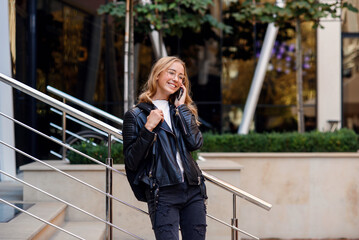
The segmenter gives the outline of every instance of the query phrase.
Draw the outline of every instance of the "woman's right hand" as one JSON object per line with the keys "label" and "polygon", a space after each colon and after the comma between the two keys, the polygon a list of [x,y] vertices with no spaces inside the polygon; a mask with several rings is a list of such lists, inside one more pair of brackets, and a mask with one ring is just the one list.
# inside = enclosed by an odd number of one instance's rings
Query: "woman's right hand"
{"label": "woman's right hand", "polygon": [[163,111],[159,109],[155,109],[154,111],[153,109],[147,117],[147,121],[145,125],[145,126],[148,130],[152,132],[153,130],[159,123],[164,121],[164,116]]}

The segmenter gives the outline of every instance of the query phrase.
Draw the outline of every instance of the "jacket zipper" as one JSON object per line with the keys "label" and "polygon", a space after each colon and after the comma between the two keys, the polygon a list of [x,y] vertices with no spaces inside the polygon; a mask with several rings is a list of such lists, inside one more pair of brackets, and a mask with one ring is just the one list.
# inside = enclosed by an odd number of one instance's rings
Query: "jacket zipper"
{"label": "jacket zipper", "polygon": [[[157,136],[157,134],[156,132],[153,140],[151,144],[152,149],[152,153],[154,156],[154,150],[155,152],[153,145],[156,140]],[[152,177],[152,173],[154,165],[153,163],[149,172],[149,177],[151,178]],[[147,154],[148,156],[148,151]],[[149,152],[149,149],[148,150]]]}
{"label": "jacket zipper", "polygon": [[178,107],[176,110],[176,115],[178,115],[183,128],[185,133],[186,136],[187,134],[187,132],[182,118],[181,114],[179,112]]}
{"label": "jacket zipper", "polygon": [[[178,151],[181,158],[182,164],[184,161],[182,159],[181,153],[179,152],[179,148],[177,139],[176,135],[172,132],[165,129],[161,127],[161,129],[162,129],[167,132],[173,135],[175,139],[176,145],[176,151]],[[184,176],[180,169],[179,165],[178,168],[179,169],[181,173],[182,181],[184,181]],[[177,163],[177,159],[176,157],[176,161]],[[177,155],[177,152],[176,153]]]}

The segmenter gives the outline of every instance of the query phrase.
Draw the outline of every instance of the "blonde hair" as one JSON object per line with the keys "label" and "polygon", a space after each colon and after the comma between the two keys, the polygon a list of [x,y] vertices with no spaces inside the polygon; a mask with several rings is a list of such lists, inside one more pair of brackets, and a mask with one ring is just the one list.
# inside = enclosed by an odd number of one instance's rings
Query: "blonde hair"
{"label": "blonde hair", "polygon": [[[144,85],[142,92],[138,98],[139,103],[144,102],[148,103],[152,103],[152,97],[156,94],[158,81],[157,80],[159,76],[162,72],[167,70],[174,62],[178,62],[183,65],[185,79],[183,83],[187,90],[186,92],[185,103],[189,109],[195,117],[197,125],[201,124],[198,120],[198,113],[197,108],[189,94],[190,92],[190,84],[187,73],[185,63],[180,59],[176,57],[172,56],[163,57],[158,60],[153,66],[150,73],[147,81]],[[171,95],[169,99],[170,103],[174,104],[175,96]]]}

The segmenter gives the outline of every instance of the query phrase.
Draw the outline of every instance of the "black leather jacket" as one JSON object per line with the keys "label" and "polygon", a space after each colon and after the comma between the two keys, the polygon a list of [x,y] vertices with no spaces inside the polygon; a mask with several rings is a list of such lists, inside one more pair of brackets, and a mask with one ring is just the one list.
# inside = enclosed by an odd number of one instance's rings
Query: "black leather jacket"
{"label": "black leather jacket", "polygon": [[[147,130],[144,126],[147,120],[147,117],[151,110],[156,108],[153,104],[147,103],[141,103],[124,114],[123,137],[125,161],[126,166],[135,172],[142,164],[146,164],[147,171],[151,171],[153,155],[155,160],[154,177],[159,187],[173,185],[182,182],[183,178],[176,159],[177,147],[179,150],[180,156],[183,163],[184,175],[190,185],[199,185],[202,180],[202,174],[197,164],[193,159],[190,152],[198,149],[202,146],[203,140],[202,135],[191,112],[185,104],[181,105],[177,108],[170,104],[170,112],[173,132],[164,120],[154,130],[154,132]],[[155,147],[152,149],[153,143]]]}

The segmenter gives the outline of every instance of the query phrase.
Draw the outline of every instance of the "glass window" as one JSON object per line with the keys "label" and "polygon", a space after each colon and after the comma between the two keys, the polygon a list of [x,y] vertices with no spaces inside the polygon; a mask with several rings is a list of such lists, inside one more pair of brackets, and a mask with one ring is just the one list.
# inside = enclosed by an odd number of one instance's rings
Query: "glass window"
{"label": "glass window", "polygon": [[343,126],[352,129],[359,133],[359,97],[358,93],[359,89],[359,34],[357,37],[343,38],[343,122]]}

